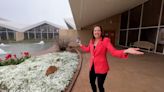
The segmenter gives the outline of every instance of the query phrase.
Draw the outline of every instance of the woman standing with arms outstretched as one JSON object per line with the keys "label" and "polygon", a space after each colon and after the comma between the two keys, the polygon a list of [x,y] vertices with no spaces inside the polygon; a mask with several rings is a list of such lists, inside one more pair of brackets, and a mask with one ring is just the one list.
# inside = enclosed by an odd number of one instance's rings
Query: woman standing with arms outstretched
{"label": "woman standing with arms outstretched", "polygon": [[138,52],[139,48],[130,48],[122,50],[118,50],[114,48],[110,41],[110,39],[106,37],[104,38],[102,35],[102,27],[97,25],[93,27],[93,29],[92,33],[93,37],[90,41],[88,45],[89,46],[86,46],[82,45],[80,41],[78,41],[79,44],[81,49],[86,52],[90,52],[91,56],[90,57],[90,67],[89,76],[91,87],[93,92],[97,92],[95,81],[97,77],[97,85],[98,83],[99,92],[105,92],[103,85],[106,78],[107,74],[109,70],[109,67],[106,55],[108,51],[111,55],[120,58],[127,58],[129,53],[130,54],[137,55],[144,54],[144,53],[139,51]]}

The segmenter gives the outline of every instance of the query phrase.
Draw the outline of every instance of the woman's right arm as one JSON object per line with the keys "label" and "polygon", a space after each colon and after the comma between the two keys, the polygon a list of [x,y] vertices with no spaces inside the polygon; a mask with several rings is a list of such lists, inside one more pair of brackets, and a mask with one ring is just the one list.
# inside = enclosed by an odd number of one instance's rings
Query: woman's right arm
{"label": "woman's right arm", "polygon": [[90,41],[88,45],[89,46],[82,45],[84,44],[79,43],[80,47],[82,50],[82,51],[89,52],[90,50]]}

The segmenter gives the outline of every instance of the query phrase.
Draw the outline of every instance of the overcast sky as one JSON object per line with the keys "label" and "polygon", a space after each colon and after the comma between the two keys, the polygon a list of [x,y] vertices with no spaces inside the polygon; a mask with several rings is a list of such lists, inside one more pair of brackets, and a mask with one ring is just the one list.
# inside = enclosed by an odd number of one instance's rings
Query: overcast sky
{"label": "overcast sky", "polygon": [[71,8],[70,10],[69,1],[67,0],[0,0],[0,18],[4,18],[18,23],[26,24],[30,24],[45,20],[49,21],[62,26],[66,26],[64,22],[64,18],[68,18],[72,17]]}

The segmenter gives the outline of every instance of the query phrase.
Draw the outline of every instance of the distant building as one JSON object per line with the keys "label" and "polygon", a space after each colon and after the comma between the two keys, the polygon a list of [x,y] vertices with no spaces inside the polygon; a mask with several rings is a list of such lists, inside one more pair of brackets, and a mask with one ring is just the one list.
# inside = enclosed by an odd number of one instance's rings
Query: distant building
{"label": "distant building", "polygon": [[0,41],[13,41],[30,40],[41,40],[56,39],[54,38],[58,37],[58,31],[64,27],[62,27],[60,26],[47,21],[43,21],[32,25],[24,25],[15,23],[4,19],[0,18]]}

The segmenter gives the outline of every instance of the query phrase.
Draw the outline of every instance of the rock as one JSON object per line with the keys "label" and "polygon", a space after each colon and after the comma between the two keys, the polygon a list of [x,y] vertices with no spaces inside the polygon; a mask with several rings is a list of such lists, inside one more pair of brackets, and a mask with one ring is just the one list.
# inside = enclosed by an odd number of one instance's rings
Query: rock
{"label": "rock", "polygon": [[52,74],[57,71],[57,67],[55,66],[49,66],[46,72],[46,76],[49,76],[47,75]]}

